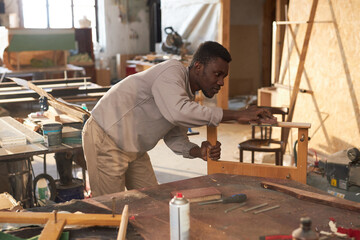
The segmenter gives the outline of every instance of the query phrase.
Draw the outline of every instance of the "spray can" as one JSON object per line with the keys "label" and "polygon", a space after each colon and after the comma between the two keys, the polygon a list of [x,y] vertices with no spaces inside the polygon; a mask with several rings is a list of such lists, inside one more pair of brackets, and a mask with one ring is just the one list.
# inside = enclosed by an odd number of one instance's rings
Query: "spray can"
{"label": "spray can", "polygon": [[170,239],[173,240],[187,240],[191,237],[189,235],[190,225],[190,205],[188,200],[183,197],[182,193],[177,193],[175,197],[169,202],[170,222]]}

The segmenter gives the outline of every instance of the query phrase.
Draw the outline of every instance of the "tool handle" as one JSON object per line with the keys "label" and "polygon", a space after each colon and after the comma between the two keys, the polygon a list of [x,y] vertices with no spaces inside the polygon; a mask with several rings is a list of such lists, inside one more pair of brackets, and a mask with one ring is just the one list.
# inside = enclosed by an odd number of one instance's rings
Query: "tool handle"
{"label": "tool handle", "polygon": [[229,197],[223,198],[222,202],[225,203],[240,203],[246,201],[247,197],[245,194],[237,194],[233,195]]}

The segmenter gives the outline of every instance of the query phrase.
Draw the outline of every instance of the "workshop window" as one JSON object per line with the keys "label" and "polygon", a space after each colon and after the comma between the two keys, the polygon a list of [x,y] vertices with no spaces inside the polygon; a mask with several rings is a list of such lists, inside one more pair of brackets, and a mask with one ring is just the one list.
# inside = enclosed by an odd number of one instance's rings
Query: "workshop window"
{"label": "workshop window", "polygon": [[98,41],[97,20],[97,0],[22,0],[22,12],[23,24],[24,28],[79,28],[80,26],[79,20],[81,20],[85,17],[91,21],[92,32],[94,41]]}

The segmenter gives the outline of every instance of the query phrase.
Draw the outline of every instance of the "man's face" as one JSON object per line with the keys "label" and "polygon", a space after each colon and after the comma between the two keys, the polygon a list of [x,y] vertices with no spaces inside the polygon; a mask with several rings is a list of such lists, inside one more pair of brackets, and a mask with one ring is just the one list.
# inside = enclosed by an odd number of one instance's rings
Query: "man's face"
{"label": "man's face", "polygon": [[200,63],[200,68],[198,80],[197,82],[204,95],[209,98],[211,98],[216,94],[218,93],[220,89],[224,84],[224,78],[228,75],[228,71],[229,65],[226,61],[221,58],[217,58],[213,60],[212,60],[205,66],[201,64]]}

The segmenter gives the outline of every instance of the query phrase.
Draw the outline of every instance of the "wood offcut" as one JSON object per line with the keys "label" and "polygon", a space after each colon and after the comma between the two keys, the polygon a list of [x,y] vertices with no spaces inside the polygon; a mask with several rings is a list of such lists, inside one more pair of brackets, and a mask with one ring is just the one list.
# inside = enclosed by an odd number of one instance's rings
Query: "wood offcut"
{"label": "wood offcut", "polygon": [[261,186],[266,189],[269,189],[277,191],[282,192],[295,197],[302,200],[305,200],[330,206],[344,209],[353,211],[360,212],[360,203],[355,202],[331,196],[316,193],[290,187],[279,184],[263,181],[265,182],[261,182]]}
{"label": "wood offcut", "polygon": [[91,114],[87,111],[79,107],[62,102],[56,99],[50,94],[46,92],[46,91],[30,82],[19,78],[8,78],[11,80],[15,82],[19,85],[23,86],[36,92],[41,96],[47,97],[48,99],[49,104],[58,110],[76,118],[80,121],[82,122],[89,118]]}
{"label": "wood offcut", "polygon": [[[59,239],[61,233],[66,225],[89,226],[119,226],[119,223],[123,220],[122,215],[100,214],[84,214],[62,213],[58,213],[55,211],[51,213],[21,212],[0,212],[0,223],[14,223],[37,224],[46,224],[39,238],[40,240],[44,239]],[[122,229],[121,234],[121,238],[125,232],[126,234],[126,230]],[[123,229],[127,223],[127,218],[126,220],[126,224],[124,223]]]}

